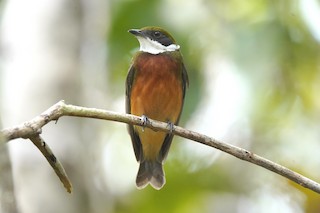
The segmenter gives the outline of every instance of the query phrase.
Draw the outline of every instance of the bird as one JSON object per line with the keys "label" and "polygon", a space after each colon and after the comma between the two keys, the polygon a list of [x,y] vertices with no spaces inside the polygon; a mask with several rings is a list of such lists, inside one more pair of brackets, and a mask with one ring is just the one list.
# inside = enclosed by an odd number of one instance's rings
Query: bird
{"label": "bird", "polygon": [[[133,57],[126,79],[126,113],[136,115],[142,117],[142,123],[147,123],[149,118],[167,123],[169,127],[173,130],[174,125],[178,125],[184,103],[186,90],[189,84],[188,75],[184,64],[182,55],[180,51],[180,47],[169,33],[160,27],[150,26],[139,29],[131,29],[128,31],[136,37],[140,44],[140,48]],[[128,130],[132,143],[136,159],[140,164],[136,179],[136,185],[138,189],[143,189],[149,184],[155,189],[160,190],[164,185],[166,181],[163,166],[172,142],[173,134],[157,131],[139,126],[128,124]]]}

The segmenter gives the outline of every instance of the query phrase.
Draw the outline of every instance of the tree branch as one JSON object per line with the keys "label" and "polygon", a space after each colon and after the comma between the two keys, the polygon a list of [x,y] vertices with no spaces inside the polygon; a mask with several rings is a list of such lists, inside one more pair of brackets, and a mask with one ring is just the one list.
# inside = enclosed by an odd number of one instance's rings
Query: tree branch
{"label": "tree branch", "polygon": [[[15,127],[3,129],[0,134],[2,134],[7,141],[18,138],[29,138],[38,148],[46,158],[66,188],[68,192],[71,192],[71,185],[66,175],[62,166],[53,154],[48,146],[39,135],[43,126],[52,121],[56,121],[63,116],[69,116],[93,118],[114,121],[142,126],[142,121],[140,117],[128,114],[122,114],[100,109],[88,108],[65,104],[64,101],[60,101],[38,116],[33,119]],[[306,177],[283,166],[264,158],[249,151],[214,139],[205,135],[176,126],[174,126],[173,134],[210,146],[232,155],[242,160],[247,161],[260,166],[266,169],[274,172],[293,181],[302,186],[320,194],[320,184]],[[146,125],[149,128],[160,131],[168,132],[171,130],[166,123],[157,121],[151,119]]]}
{"label": "tree branch", "polygon": [[37,135],[33,135],[29,138],[33,143],[40,151],[45,157],[61,181],[68,192],[71,193],[72,189],[72,186],[70,181],[61,163],[60,162],[53,153],[50,148],[45,142],[39,134],[35,134]]}

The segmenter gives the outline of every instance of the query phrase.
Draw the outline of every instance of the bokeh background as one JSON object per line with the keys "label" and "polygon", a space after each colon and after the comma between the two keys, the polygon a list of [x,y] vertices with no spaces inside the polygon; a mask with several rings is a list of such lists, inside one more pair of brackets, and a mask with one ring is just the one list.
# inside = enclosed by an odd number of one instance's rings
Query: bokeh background
{"label": "bokeh background", "polygon": [[[170,31],[180,45],[189,74],[190,86],[187,92],[181,126],[247,149],[301,173],[320,182],[320,2],[316,0],[228,0],[159,0],[155,1],[145,0],[27,0],[1,0],[0,5],[0,49],[0,114],[2,127],[12,126],[32,118],[62,99],[71,104],[124,112],[125,79],[132,55],[138,48],[138,42],[126,30],[151,25],[160,26]],[[320,212],[320,196],[276,174],[205,146],[176,137],[165,165],[167,180],[165,187],[158,192],[150,187],[140,191],[135,188],[135,178],[138,167],[125,125],[115,122],[63,117],[57,124],[51,123],[43,128],[43,137],[63,164],[73,184],[74,190],[71,195],[67,193],[44,158],[28,140],[14,140],[0,147],[0,208],[3,213],[19,212],[24,213],[75,213],[173,212],[178,213],[206,212],[231,213],[279,212],[284,213]]]}

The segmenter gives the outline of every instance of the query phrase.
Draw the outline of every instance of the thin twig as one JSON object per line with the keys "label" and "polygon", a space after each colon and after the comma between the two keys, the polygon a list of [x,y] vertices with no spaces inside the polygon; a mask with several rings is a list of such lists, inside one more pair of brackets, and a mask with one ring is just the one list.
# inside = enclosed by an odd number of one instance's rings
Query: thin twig
{"label": "thin twig", "polygon": [[[56,120],[63,116],[67,116],[84,117],[108,120],[142,126],[141,118],[140,117],[128,114],[122,114],[100,109],[88,108],[65,104],[64,101],[60,101],[40,115],[29,121],[15,127],[5,129],[0,132],[5,137],[7,141],[17,138],[31,138],[40,133],[42,127],[51,121]],[[266,159],[247,150],[222,142],[208,136],[176,126],[174,126],[173,134],[210,146],[232,155],[242,160],[244,160],[260,166],[266,169],[274,172],[293,181],[302,186],[320,194],[320,184],[306,177],[283,166]],[[166,123],[150,119],[146,126],[152,129],[160,131],[169,132],[171,130]],[[57,172],[56,172],[60,179],[62,179]]]}
{"label": "thin twig", "polygon": [[34,136],[30,136],[30,139],[33,143],[40,151],[45,157],[53,169],[68,192],[71,193],[72,191],[72,186],[70,181],[61,163],[60,162],[53,153],[50,148],[45,142],[40,135],[32,135]]}

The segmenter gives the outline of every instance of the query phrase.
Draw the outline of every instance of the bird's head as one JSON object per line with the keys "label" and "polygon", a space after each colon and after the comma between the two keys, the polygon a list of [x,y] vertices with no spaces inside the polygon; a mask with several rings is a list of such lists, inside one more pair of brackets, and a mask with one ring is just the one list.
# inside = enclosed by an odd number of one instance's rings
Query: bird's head
{"label": "bird's head", "polygon": [[176,51],[180,49],[180,46],[176,44],[174,38],[165,30],[159,27],[143,27],[145,28],[137,29],[130,29],[129,32],[135,36],[138,40],[140,44],[140,51],[147,52],[152,54],[156,54],[173,51]]}

